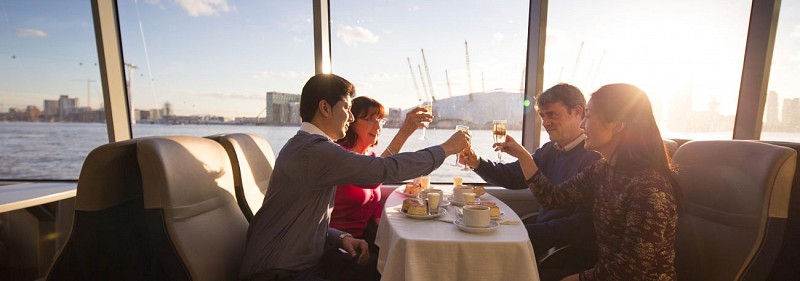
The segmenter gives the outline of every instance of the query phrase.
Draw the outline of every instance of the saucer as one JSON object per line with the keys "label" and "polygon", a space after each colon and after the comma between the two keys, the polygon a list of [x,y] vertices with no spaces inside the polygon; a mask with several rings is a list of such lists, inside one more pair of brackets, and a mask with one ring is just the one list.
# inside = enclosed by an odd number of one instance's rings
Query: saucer
{"label": "saucer", "polygon": [[490,222],[489,226],[485,227],[469,227],[465,225],[464,224],[462,219],[458,219],[453,222],[460,230],[467,232],[474,233],[483,233],[492,232],[496,230],[499,226],[499,223],[495,221],[490,221]]}
{"label": "saucer", "polygon": [[448,200],[444,200],[439,203],[439,207],[446,207],[451,205],[451,202]]}
{"label": "saucer", "polygon": [[464,206],[464,202],[463,201],[459,201],[454,200],[450,202],[453,206],[457,206],[460,207]]}
{"label": "saucer", "polygon": [[433,219],[437,217],[441,216],[447,213],[447,209],[440,206],[438,214],[424,215],[413,215],[402,211],[399,213],[401,213],[410,218],[418,219],[423,220]]}

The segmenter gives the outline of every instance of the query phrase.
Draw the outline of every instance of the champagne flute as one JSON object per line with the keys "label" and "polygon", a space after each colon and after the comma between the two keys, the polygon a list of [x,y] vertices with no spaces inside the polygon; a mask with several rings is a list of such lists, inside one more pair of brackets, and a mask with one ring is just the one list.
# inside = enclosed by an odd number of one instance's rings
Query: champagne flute
{"label": "champagne flute", "polygon": [[[456,131],[461,131],[468,135],[470,135],[469,127],[465,125],[458,125],[454,128],[456,128]],[[466,162],[461,170],[464,171],[470,171],[471,169],[470,170]],[[456,166],[461,166],[458,164],[459,156],[460,158],[460,153],[458,154],[456,154]],[[468,148],[464,148],[468,151],[470,150],[470,147],[466,147]]]}
{"label": "champagne flute", "polygon": [[[507,131],[507,120],[493,120],[493,135],[495,143],[501,143],[505,142]],[[498,162],[502,162],[502,152],[498,151]]]}
{"label": "champagne flute", "polygon": [[[432,114],[432,102],[428,101],[420,101],[419,107],[420,107],[424,108],[426,113]],[[423,122],[421,123],[426,126],[422,128],[422,135],[419,140],[427,140],[426,133],[426,127],[429,126],[430,122]]]}

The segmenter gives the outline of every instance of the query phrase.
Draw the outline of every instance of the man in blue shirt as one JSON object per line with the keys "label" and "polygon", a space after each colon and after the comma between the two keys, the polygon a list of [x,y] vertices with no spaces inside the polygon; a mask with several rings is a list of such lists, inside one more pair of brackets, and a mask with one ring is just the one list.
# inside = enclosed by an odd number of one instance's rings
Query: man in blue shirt
{"label": "man in blue shirt", "polygon": [[[557,84],[544,92],[536,99],[536,105],[544,127],[551,139],[535,151],[532,156],[537,165],[554,186],[573,177],[601,157],[597,152],[584,150],[584,135],[580,127],[586,104],[585,98],[578,88],[567,84]],[[573,256],[563,258],[571,263],[557,266],[573,273],[590,267],[595,262],[595,235],[592,220],[592,199],[588,198],[579,204],[557,209],[539,209],[536,223],[526,225],[537,259],[545,256],[551,248],[569,245],[576,247]],[[527,186],[518,160],[512,163],[498,163],[479,157],[473,153],[465,156],[463,152],[461,159],[489,184],[511,189],[525,189]]]}

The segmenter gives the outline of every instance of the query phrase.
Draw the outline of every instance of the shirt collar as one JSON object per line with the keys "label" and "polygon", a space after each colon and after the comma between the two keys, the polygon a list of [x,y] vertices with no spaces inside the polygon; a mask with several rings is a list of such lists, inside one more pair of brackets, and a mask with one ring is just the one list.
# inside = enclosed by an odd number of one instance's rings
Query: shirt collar
{"label": "shirt collar", "polygon": [[562,147],[557,143],[554,144],[554,148],[557,150],[562,151],[570,151],[583,141],[585,140],[585,136],[584,134],[580,134],[577,138],[570,143],[563,147]]}
{"label": "shirt collar", "polygon": [[320,129],[316,126],[311,123],[307,122],[303,122],[301,125],[299,130],[302,131],[312,134],[320,135],[332,141],[333,141],[331,138]]}

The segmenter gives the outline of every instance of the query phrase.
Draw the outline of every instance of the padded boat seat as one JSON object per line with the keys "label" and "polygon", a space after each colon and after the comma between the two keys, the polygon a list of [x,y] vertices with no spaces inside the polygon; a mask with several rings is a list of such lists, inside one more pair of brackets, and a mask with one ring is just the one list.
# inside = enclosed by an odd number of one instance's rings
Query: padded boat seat
{"label": "padded boat seat", "polygon": [[239,263],[244,249],[248,224],[235,201],[230,160],[224,148],[216,142],[205,138],[184,136],[148,138],[137,143],[137,156],[142,175],[145,215],[149,240],[155,252],[156,273],[155,280],[237,280]]}
{"label": "padded boat seat", "polygon": [[47,275],[46,280],[152,280],[150,266],[154,255],[146,237],[142,191],[142,180],[136,156],[136,139],[102,145],[91,151],[85,159],[78,180],[73,226],[65,244],[58,253]]}
{"label": "padded boat seat", "polygon": [[753,141],[733,140],[719,141],[690,141],[680,146],[675,154],[674,160],[678,167],[677,179],[682,197],[679,202],[679,220],[676,241],[676,270],[678,280],[765,280],[780,247],[786,222],[790,191],[796,163],[796,152],[788,148]]}
{"label": "padded boat seat", "polygon": [[238,204],[247,221],[251,221],[255,213],[261,208],[269,183],[275,161],[275,156],[269,142],[265,139],[256,135],[240,133],[222,134],[209,136],[205,137],[214,140],[220,143],[226,150],[231,160],[233,170],[235,193]]}

